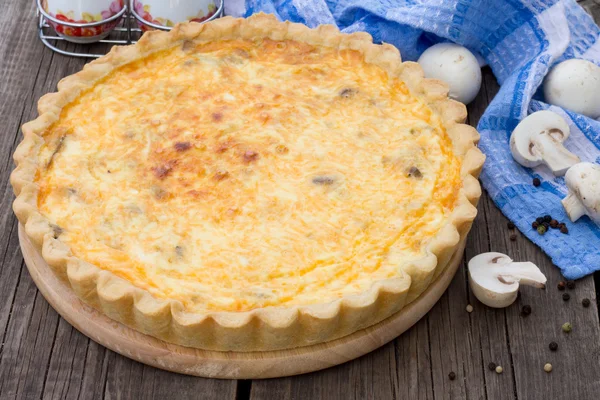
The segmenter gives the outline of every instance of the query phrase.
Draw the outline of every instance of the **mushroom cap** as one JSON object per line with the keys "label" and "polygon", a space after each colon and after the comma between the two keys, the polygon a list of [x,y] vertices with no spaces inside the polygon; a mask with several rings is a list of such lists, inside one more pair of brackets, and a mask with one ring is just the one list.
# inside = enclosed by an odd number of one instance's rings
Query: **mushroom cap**
{"label": "mushroom cap", "polygon": [[569,137],[570,133],[570,129],[563,117],[551,111],[544,110],[535,112],[523,119],[512,132],[510,140],[510,147],[514,158],[521,164],[528,167],[533,167],[539,165],[543,160],[542,154],[537,147],[535,140],[543,135],[548,135],[557,142],[561,143]]}
{"label": "mushroom cap", "polygon": [[477,95],[481,86],[482,77],[481,74],[481,68],[475,56],[466,48],[457,44],[451,43],[438,43],[427,49],[421,56],[418,61],[422,68],[427,78],[439,79],[445,82],[449,85],[449,96],[465,104],[470,103]]}
{"label": "mushroom cap", "polygon": [[595,119],[600,117],[600,67],[589,61],[580,59],[571,59],[562,62],[553,67],[547,76],[544,82],[543,88],[546,101],[550,103]]}
{"label": "mushroom cap", "polygon": [[589,162],[580,162],[569,169],[565,176],[565,182],[570,191],[576,195],[587,210],[593,213],[600,213],[600,165]]}

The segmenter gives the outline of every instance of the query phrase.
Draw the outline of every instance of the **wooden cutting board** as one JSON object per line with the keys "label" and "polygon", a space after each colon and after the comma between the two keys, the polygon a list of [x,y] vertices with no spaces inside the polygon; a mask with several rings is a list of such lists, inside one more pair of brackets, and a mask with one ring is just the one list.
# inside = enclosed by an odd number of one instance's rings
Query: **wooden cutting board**
{"label": "wooden cutting board", "polygon": [[67,285],[58,279],[25,234],[23,226],[19,225],[19,238],[23,255],[31,276],[44,297],[60,315],[78,330],[93,340],[114,351],[137,361],[162,369],[185,374],[212,378],[235,379],[256,379],[289,376],[320,370],[355,359],[389,342],[411,327],[430,310],[446,290],[461,263],[464,245],[463,241],[446,269],[420,297],[396,314],[377,324],[348,336],[329,342],[311,346],[277,351],[243,353],[208,351],[171,344],[133,330],[107,317],[80,301]]}

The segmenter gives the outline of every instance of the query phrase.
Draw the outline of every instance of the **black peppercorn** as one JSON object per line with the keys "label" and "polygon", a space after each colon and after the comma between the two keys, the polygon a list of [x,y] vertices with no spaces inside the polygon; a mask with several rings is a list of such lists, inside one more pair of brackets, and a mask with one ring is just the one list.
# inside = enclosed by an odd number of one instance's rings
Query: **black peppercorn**
{"label": "black peppercorn", "polygon": [[575,281],[571,280],[568,280],[566,284],[568,289],[572,290],[575,289],[576,286]]}
{"label": "black peppercorn", "polygon": [[456,379],[456,375],[455,372],[450,372],[448,376],[450,380],[454,380]]}
{"label": "black peppercorn", "polygon": [[511,234],[509,238],[510,238],[511,241],[516,241],[517,239],[517,235],[513,233],[514,234]]}
{"label": "black peppercorn", "polygon": [[533,178],[533,184],[535,187],[539,187],[541,184],[541,182],[539,178]]}
{"label": "black peppercorn", "polygon": [[526,317],[530,315],[532,311],[532,309],[530,305],[524,305],[522,308],[521,312],[521,316],[524,317]]}
{"label": "black peppercorn", "polygon": [[560,232],[564,234],[568,234],[568,232],[569,232],[567,227],[565,226],[564,226],[560,228]]}
{"label": "black peppercorn", "polygon": [[549,349],[552,351],[557,351],[558,347],[558,344],[555,342],[551,342],[549,345]]}
{"label": "black peppercorn", "polygon": [[561,291],[565,290],[566,286],[566,283],[564,281],[560,281],[557,286],[558,290]]}
{"label": "black peppercorn", "polygon": [[532,222],[532,227],[533,229],[537,229],[539,225],[540,224],[536,221]]}
{"label": "black peppercorn", "polygon": [[585,297],[582,301],[582,305],[584,308],[588,308],[589,307],[591,303],[590,299],[586,298]]}
{"label": "black peppercorn", "polygon": [[564,293],[562,296],[563,300],[566,301],[570,300],[570,294],[568,293]]}
{"label": "black peppercorn", "polygon": [[550,223],[552,219],[553,218],[549,215],[547,215],[543,216],[544,223],[545,222]]}
{"label": "black peppercorn", "polygon": [[554,219],[550,221],[550,227],[554,229],[557,229],[559,224],[557,220]]}
{"label": "black peppercorn", "polygon": [[494,371],[496,370],[497,364],[493,362],[490,362],[488,365],[489,370]]}
{"label": "black peppercorn", "polygon": [[513,222],[509,221],[508,223],[507,221],[507,228],[511,230],[514,229],[515,229],[515,224]]}
{"label": "black peppercorn", "polygon": [[537,216],[536,221],[538,224],[542,224],[544,222],[544,218],[542,217],[538,217]]}
{"label": "black peppercorn", "polygon": [[547,222],[543,222],[542,225],[547,229],[545,230],[549,230],[550,226],[551,225]]}

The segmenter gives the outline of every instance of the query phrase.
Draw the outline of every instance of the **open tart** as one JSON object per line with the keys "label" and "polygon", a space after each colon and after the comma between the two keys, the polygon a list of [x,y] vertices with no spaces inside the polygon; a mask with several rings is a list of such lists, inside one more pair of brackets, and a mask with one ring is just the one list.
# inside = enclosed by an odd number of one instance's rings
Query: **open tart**
{"label": "open tart", "polygon": [[447,98],[448,87],[440,81],[425,79],[418,63],[401,62],[398,50],[390,45],[375,45],[367,33],[342,34],[334,27],[325,25],[312,29],[262,14],[245,19],[224,18],[205,24],[185,23],[168,32],[147,32],[135,46],[119,47],[59,83],[57,92],[40,98],[38,118],[23,125],[24,138],[14,155],[17,166],[10,180],[17,196],[13,208],[26,233],[58,276],[67,282],[81,299],[113,319],[139,331],[178,345],[223,351],[263,351],[304,346],[339,338],[384,320],[418,297],[444,269],[471,227],[481,190],[476,178],[485,158],[476,147],[477,130],[464,124],[466,107]]}

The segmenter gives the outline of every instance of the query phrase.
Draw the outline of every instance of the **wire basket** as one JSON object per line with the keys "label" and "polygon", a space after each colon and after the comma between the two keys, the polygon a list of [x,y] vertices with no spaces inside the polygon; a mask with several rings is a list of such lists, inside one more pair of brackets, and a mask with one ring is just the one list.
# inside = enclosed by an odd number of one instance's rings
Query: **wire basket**
{"label": "wire basket", "polygon": [[[37,0],[37,23],[38,35],[43,44],[54,52],[67,56],[86,58],[98,58],[106,54],[113,45],[126,45],[136,43],[143,33],[138,24],[140,24],[150,29],[169,31],[171,27],[159,25],[143,19],[143,18],[126,4],[120,12],[105,20],[86,23],[76,23],[57,19],[44,10],[41,4],[41,0]],[[83,29],[96,27],[122,19],[116,27],[112,29],[109,35],[105,38],[90,44],[73,44],[56,33],[50,22],[64,26]],[[223,16],[224,0],[218,0],[218,7],[215,13],[201,24]],[[82,52],[82,46],[88,46],[87,50],[94,49],[90,52]]]}

